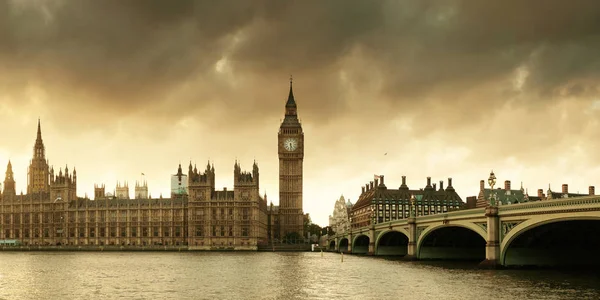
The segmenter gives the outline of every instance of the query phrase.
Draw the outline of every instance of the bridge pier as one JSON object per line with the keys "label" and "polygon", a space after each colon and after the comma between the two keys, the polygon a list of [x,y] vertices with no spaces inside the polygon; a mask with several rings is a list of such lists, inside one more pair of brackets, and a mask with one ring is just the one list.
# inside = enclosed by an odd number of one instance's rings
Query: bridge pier
{"label": "bridge pier", "polygon": [[486,253],[486,259],[479,264],[480,267],[493,269],[501,267],[500,260],[500,234],[498,210],[498,206],[488,206],[485,210],[485,215],[487,219],[487,230]]}
{"label": "bridge pier", "polygon": [[375,255],[375,227],[373,226],[370,227],[369,232],[368,236],[369,238],[368,253],[367,254],[371,256],[374,255]]}
{"label": "bridge pier", "polygon": [[351,231],[348,235],[348,248],[347,253],[350,254],[352,253],[353,246],[354,240],[354,238]]}
{"label": "bridge pier", "polygon": [[407,255],[403,257],[406,260],[416,260],[418,259],[417,254],[417,249],[416,222],[416,218],[412,216],[408,218],[407,222],[409,226],[409,239],[408,244]]}

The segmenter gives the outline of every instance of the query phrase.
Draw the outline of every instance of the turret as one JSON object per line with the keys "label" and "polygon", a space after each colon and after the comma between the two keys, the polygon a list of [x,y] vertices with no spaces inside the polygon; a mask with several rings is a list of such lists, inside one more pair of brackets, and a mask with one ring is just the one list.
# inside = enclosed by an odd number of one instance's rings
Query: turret
{"label": "turret", "polygon": [[14,175],[13,173],[11,161],[9,160],[7,167],[3,188],[3,198],[8,200],[9,199],[13,199],[16,195],[15,184]]}
{"label": "turret", "polygon": [[96,200],[105,198],[105,186],[104,184],[100,185],[95,184],[94,187],[94,199]]}
{"label": "turret", "polygon": [[195,165],[191,171],[188,177],[188,190],[190,197],[189,199],[192,201],[207,201],[211,199],[212,194],[214,191],[215,178],[214,165],[212,167],[209,160],[204,173],[199,173]]}
{"label": "turret", "polygon": [[62,171],[62,168],[60,169],[58,175],[54,176],[53,166],[50,170],[51,175],[50,194],[50,201],[57,201],[57,199],[64,201],[71,201],[77,199],[76,192],[77,191],[76,174],[75,167],[72,175],[69,175],[68,165],[67,167],[66,165],[64,175]]}

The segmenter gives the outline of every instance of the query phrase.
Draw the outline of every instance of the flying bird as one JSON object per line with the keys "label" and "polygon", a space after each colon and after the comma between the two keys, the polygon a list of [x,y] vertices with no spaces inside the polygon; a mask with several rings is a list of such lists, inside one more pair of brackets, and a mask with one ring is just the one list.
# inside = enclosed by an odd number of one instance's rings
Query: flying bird
{"label": "flying bird", "polygon": [[384,156],[387,155],[387,151],[384,155]]}

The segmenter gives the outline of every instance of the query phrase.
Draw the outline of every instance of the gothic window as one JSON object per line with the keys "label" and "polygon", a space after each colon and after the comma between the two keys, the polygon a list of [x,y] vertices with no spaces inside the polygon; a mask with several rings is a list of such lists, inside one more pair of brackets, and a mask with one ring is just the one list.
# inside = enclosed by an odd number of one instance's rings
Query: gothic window
{"label": "gothic window", "polygon": [[170,236],[169,234],[170,232],[169,227],[164,227],[163,230],[163,235],[164,237],[168,237]]}

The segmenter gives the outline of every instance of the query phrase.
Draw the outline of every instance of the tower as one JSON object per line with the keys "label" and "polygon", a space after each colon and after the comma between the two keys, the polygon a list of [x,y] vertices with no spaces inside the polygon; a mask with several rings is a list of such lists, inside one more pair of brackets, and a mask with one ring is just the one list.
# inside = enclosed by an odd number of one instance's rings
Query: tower
{"label": "tower", "polygon": [[303,237],[303,225],[304,221],[303,206],[303,168],[304,146],[304,136],[302,128],[297,115],[297,106],[293,94],[292,81],[290,78],[290,88],[288,98],[285,107],[285,117],[280,126],[278,137],[279,175],[279,199],[280,231],[280,236],[285,237],[295,233],[300,235],[296,237]]}
{"label": "tower", "polygon": [[177,174],[171,176],[171,195],[172,199],[175,195],[187,195],[188,193],[188,175],[184,174],[183,173],[182,168],[180,163],[179,165]]}
{"label": "tower", "polygon": [[211,168],[210,162],[207,163],[206,169],[204,173],[200,173],[194,165],[192,170],[192,165],[190,161],[188,176],[188,189],[190,202],[197,201],[210,201],[212,195],[215,191],[215,173],[214,164]]}
{"label": "tower", "polygon": [[234,188],[236,201],[246,201],[250,200],[255,201],[259,198],[259,170],[258,166],[256,162],[254,162],[252,172],[242,171],[240,164],[236,161],[234,165]]}
{"label": "tower", "polygon": [[37,138],[34,147],[34,153],[33,158],[30,163],[28,170],[28,178],[27,193],[48,192],[50,191],[49,180],[50,176],[48,162],[45,158],[45,149],[42,138],[41,133],[41,128],[40,121],[38,118]]}
{"label": "tower", "polygon": [[144,181],[140,183],[136,181],[135,192],[135,199],[148,199],[148,188],[147,183],[144,179]]}
{"label": "tower", "polygon": [[104,184],[100,185],[96,184],[94,186],[94,198],[95,200],[104,199],[106,195],[105,192],[105,186]]}
{"label": "tower", "polygon": [[125,181],[123,186],[122,184],[121,186],[120,182],[117,182],[117,185],[115,191],[115,195],[117,199],[130,199],[129,194],[129,187],[127,181]]}
{"label": "tower", "polygon": [[9,161],[7,167],[4,183],[3,190],[3,198],[6,199],[11,199],[16,196],[15,184],[14,175],[12,170],[12,166],[10,160]]}
{"label": "tower", "polygon": [[77,186],[77,173],[74,167],[72,174],[69,174],[68,166],[65,166],[64,175],[62,169],[59,169],[59,174],[54,177],[54,172],[53,167],[50,172],[51,173],[50,190],[50,201],[62,201],[66,202],[74,200],[78,197],[76,196]]}

